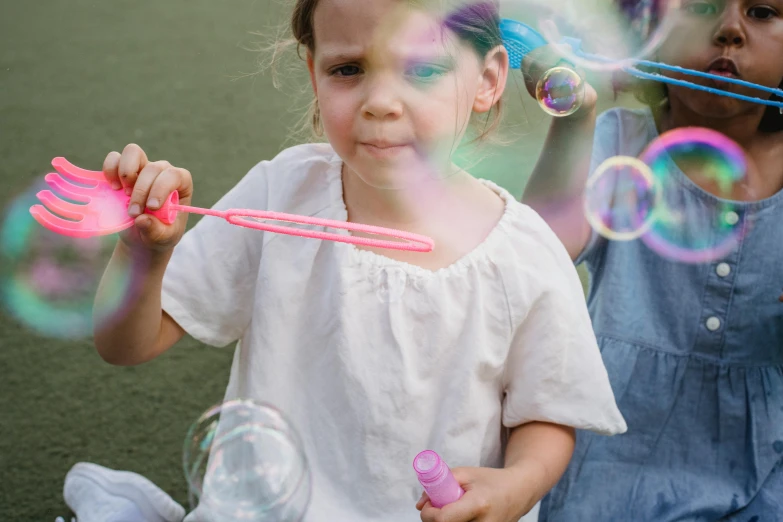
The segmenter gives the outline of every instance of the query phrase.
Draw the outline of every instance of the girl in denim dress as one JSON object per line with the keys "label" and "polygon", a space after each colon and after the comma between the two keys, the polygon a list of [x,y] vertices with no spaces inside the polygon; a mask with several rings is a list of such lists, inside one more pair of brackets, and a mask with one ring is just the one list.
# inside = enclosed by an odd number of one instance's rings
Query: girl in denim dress
{"label": "girl in denim dress", "polygon": [[[783,110],[693,90],[656,84],[647,86],[647,109],[611,109],[595,120],[594,90],[588,88],[587,102],[575,115],[553,121],[546,148],[526,189],[524,201],[537,209],[559,236],[576,263],[585,262],[592,279],[587,304],[618,404],[628,424],[628,432],[611,438],[580,431],[574,456],[565,475],[542,503],[539,520],[550,522],[728,521],[761,522],[783,521],[783,220]],[[686,234],[707,234],[721,211],[728,224],[742,227],[732,246],[716,259],[695,263],[670,258],[645,240],[609,241],[592,231],[585,218],[582,194],[588,174],[613,155],[638,157],[653,140],[668,130],[694,126],[717,130],[741,146],[748,164],[745,182],[733,186],[730,194],[720,193],[670,160],[665,199],[676,202]],[[682,0],[676,25],[658,51],[657,60],[697,70],[721,73],[771,87],[779,86],[783,77],[783,0]],[[760,92],[699,78],[698,83],[753,96]]]}

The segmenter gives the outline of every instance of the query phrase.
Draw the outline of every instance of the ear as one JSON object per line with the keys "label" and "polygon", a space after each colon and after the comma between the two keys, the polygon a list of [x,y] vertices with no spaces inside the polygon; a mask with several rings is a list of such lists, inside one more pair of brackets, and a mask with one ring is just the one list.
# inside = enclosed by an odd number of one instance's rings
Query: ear
{"label": "ear", "polygon": [[314,94],[317,98],[317,85],[315,77],[315,68],[314,59],[310,50],[308,50],[306,56],[306,61],[309,73]]}
{"label": "ear", "polygon": [[473,111],[479,113],[486,113],[499,101],[505,89],[509,71],[509,60],[507,52],[504,46],[500,45],[491,50],[485,57],[479,79],[479,87],[473,105]]}

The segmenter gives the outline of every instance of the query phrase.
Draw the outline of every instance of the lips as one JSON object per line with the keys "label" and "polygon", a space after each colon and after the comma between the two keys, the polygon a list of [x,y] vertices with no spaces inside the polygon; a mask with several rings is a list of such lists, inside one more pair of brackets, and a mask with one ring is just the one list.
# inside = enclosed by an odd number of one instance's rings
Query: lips
{"label": "lips", "polygon": [[410,144],[406,142],[399,142],[377,141],[368,141],[366,142],[362,142],[362,144],[374,147],[380,149],[391,149],[406,146]]}
{"label": "lips", "polygon": [[728,58],[722,57],[716,59],[711,62],[707,69],[708,73],[731,78],[740,78],[739,70],[735,62]]}

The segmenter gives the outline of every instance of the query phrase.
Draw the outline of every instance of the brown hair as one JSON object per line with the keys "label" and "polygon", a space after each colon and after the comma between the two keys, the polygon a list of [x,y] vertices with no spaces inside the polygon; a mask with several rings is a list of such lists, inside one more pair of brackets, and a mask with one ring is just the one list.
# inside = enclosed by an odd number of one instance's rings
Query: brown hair
{"label": "brown hair", "polygon": [[[502,44],[502,39],[499,27],[499,0],[486,0],[468,3],[461,0],[465,4],[457,9],[448,13],[443,20],[442,26],[451,31],[461,40],[469,44],[480,58],[484,58],[489,51]],[[302,47],[312,53],[315,49],[315,38],[313,24],[313,16],[319,0],[296,0],[290,22],[291,32],[296,43],[297,55],[302,59]],[[489,112],[484,126],[479,135],[471,141],[477,143],[488,140],[500,124],[502,113],[502,103],[500,98]],[[321,137],[323,133],[317,99],[313,99],[309,109],[307,119],[315,136]],[[431,3],[433,0],[406,0],[414,4]],[[449,0],[434,0],[440,3]]]}

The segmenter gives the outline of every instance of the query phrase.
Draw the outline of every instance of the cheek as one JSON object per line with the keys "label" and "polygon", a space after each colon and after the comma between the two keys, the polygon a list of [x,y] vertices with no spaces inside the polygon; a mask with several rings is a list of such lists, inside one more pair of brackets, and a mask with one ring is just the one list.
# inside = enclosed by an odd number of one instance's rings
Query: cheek
{"label": "cheek", "polygon": [[319,103],[321,119],[325,131],[331,136],[337,138],[349,132],[353,124],[353,117],[357,112],[356,105],[349,94],[337,92],[333,90],[319,88]]}
{"label": "cheek", "polygon": [[454,136],[455,130],[459,132],[466,125],[472,110],[472,101],[475,94],[467,91],[464,83],[456,84],[453,78],[447,78],[432,87],[429,91],[418,97],[417,103],[410,108],[418,131],[423,136],[439,137],[445,135]]}

